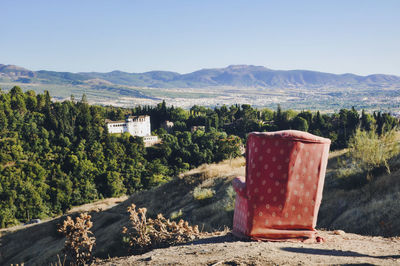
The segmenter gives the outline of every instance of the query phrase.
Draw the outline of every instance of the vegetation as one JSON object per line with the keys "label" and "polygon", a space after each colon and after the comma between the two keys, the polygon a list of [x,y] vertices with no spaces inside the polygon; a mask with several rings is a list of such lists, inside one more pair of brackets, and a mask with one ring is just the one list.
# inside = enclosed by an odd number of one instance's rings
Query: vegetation
{"label": "vegetation", "polygon": [[[382,145],[382,137],[375,133],[373,133],[370,141],[367,132],[358,131],[354,139],[362,139],[362,141],[358,141],[360,150],[356,152],[360,156],[356,161],[352,156],[352,151],[344,150],[333,153],[331,153],[325,182],[323,199],[318,217],[318,227],[330,230],[334,230],[338,229],[359,234],[390,237],[399,235],[400,229],[399,210],[398,205],[400,198],[400,183],[398,182],[400,175],[400,159],[399,155],[387,159],[387,163],[390,168],[390,174],[383,162],[376,163],[379,156],[380,152],[369,154],[371,150],[368,146]],[[396,149],[397,143],[389,142],[389,147]],[[366,153],[361,154],[361,150]],[[390,131],[386,134],[391,135]],[[341,161],[337,159],[341,157]],[[373,164],[369,164],[372,160]]]}
{"label": "vegetation", "polygon": [[[142,138],[130,136],[129,134],[117,135],[107,134],[104,119],[119,119],[126,114],[130,114],[132,110],[110,107],[92,106],[87,103],[85,95],[78,103],[71,97],[71,101],[53,102],[48,92],[37,95],[32,91],[23,92],[19,87],[15,87],[7,93],[0,93],[0,228],[37,218],[42,218],[63,213],[72,206],[86,203],[105,197],[114,197],[155,186],[167,181],[176,174],[204,163],[220,161],[229,157],[225,152],[226,147],[218,145],[229,136],[225,133],[214,130],[193,133],[175,130],[172,135],[159,130],[164,143],[157,147],[145,149]],[[182,109],[171,109],[167,115],[177,116],[184,113]],[[156,108],[152,110],[161,114],[166,110]]]}
{"label": "vegetation", "polygon": [[175,211],[170,214],[170,218],[171,220],[175,220],[179,218],[183,215],[182,209],[178,210],[180,211]]}
{"label": "vegetation", "polygon": [[224,206],[225,211],[228,212],[232,212],[234,211],[235,203],[236,193],[231,185],[226,190],[227,197],[226,202]]}
{"label": "vegetation", "polygon": [[[173,212],[181,212],[180,218],[187,221],[192,225],[198,225],[201,230],[210,232],[232,226],[234,192],[231,186],[232,179],[236,176],[245,174],[245,161],[243,157],[233,159],[231,164],[229,159],[217,164],[204,165],[184,173],[180,177],[158,187],[135,193],[125,201],[109,209],[102,207],[102,211],[98,211],[99,207],[96,203],[75,211],[93,211],[91,219],[95,225],[91,229],[97,238],[94,256],[98,258],[120,257],[127,255],[119,237],[122,223],[129,227],[129,216],[125,215],[127,207],[133,202],[137,205],[136,211],[143,206],[147,208],[146,217],[156,218],[158,213],[162,213],[166,217],[171,217]],[[350,190],[345,190],[335,182],[337,178],[333,174],[337,166],[337,157],[331,157],[328,166],[322,203],[318,220],[319,228],[327,228],[331,230],[343,230],[348,233],[357,233],[369,235],[384,235],[390,237],[399,236],[400,225],[398,204],[400,197],[399,169],[392,167],[392,175],[383,175],[373,180],[361,188]],[[0,264],[7,265],[24,262],[28,265],[48,265],[56,260],[64,241],[60,236],[53,233],[57,223],[61,223],[66,218],[62,218],[45,222],[35,226],[21,227],[25,230],[2,229],[2,256],[0,260]],[[196,187],[210,188],[216,191],[212,201],[205,205],[193,198],[193,192]],[[337,151],[330,155],[343,156],[343,151]]]}
{"label": "vegetation", "polygon": [[[358,128],[368,131],[375,127],[378,135],[397,126],[399,122],[388,114],[376,113],[372,115],[362,112],[361,116],[354,108],[350,110],[343,109],[333,115],[315,113],[307,111],[297,112],[279,108],[275,111],[268,109],[259,110],[245,104],[241,105],[223,106],[213,109],[195,105],[188,111],[161,103],[156,106],[140,106],[130,109],[88,105],[85,94],[79,102],[73,99],[61,102],[53,102],[48,92],[36,95],[33,91],[22,92],[21,88],[13,87],[8,93],[0,91],[0,228],[37,218],[42,218],[63,213],[74,205],[79,205],[107,197],[114,197],[153,187],[165,182],[185,171],[203,164],[208,164],[239,156],[248,131],[270,131],[288,129],[306,130],[314,134],[330,138],[334,149],[346,147]],[[105,125],[105,119],[118,120],[122,119],[127,115],[150,115],[154,132],[162,139],[162,143],[145,149],[142,138],[124,134],[120,135],[108,134]],[[173,128],[168,132],[159,126],[166,120],[174,122]],[[191,131],[192,126],[204,126],[205,130]]]}
{"label": "vegetation", "polygon": [[210,199],[215,195],[215,191],[209,188],[204,188],[196,187],[194,190],[193,195],[194,199],[195,199],[199,201]]}
{"label": "vegetation", "polygon": [[82,213],[79,217],[76,217],[75,221],[68,216],[61,226],[59,227],[57,231],[63,233],[66,237],[64,249],[66,260],[70,265],[90,265],[93,259],[92,253],[95,242],[95,238],[90,230],[93,224],[90,220],[91,216],[86,213]]}
{"label": "vegetation", "polygon": [[368,131],[362,131],[361,129],[357,129],[356,133],[351,139],[349,145],[349,158],[361,169],[367,172],[367,176],[370,177],[370,172],[377,168],[384,167],[389,174],[390,172],[389,160],[400,153],[400,148],[395,130],[394,129],[384,132],[380,135],[377,134],[375,129]]}
{"label": "vegetation", "polygon": [[158,214],[156,219],[148,219],[146,216],[147,208],[139,208],[136,212],[136,205],[132,204],[128,209],[130,216],[130,223],[129,227],[124,227],[122,232],[125,236],[124,238],[128,245],[131,253],[136,254],[140,254],[155,248],[165,247],[187,242],[196,238],[199,234],[198,226],[189,226],[188,222],[183,221],[182,219],[177,223],[165,218],[162,214]]}

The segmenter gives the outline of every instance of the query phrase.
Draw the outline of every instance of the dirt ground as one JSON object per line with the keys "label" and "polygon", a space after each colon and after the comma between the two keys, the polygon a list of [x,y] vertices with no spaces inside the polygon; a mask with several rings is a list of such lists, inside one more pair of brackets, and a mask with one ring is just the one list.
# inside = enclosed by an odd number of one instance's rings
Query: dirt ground
{"label": "dirt ground", "polygon": [[353,265],[400,265],[400,238],[389,238],[362,236],[341,231],[320,231],[319,235],[325,239],[324,243],[309,244],[303,243],[279,242],[265,242],[241,241],[233,237],[230,233],[207,237],[186,245],[154,250],[142,255],[128,257],[114,258],[110,260],[96,261],[96,265],[219,265]]}

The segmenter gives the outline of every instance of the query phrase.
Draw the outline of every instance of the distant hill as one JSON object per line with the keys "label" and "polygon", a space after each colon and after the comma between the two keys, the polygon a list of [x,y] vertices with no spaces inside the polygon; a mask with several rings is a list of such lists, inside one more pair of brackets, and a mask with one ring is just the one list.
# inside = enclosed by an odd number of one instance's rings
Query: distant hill
{"label": "distant hill", "polygon": [[34,78],[36,74],[34,71],[31,71],[27,69],[13,65],[6,65],[0,64],[0,80],[9,81],[13,81],[26,83],[27,82],[31,82],[32,78]]}
{"label": "distant hill", "polygon": [[385,87],[400,87],[400,76],[377,74],[365,76],[361,76],[353,74],[339,74],[341,75],[305,70],[273,70],[262,66],[244,65],[232,65],[225,68],[204,69],[186,74],[180,74],[175,72],[163,71],[154,71],[142,73],[130,73],[119,71],[114,71],[106,73],[92,72],[86,72],[78,73],[47,71],[43,70],[39,71],[33,71],[17,66],[0,64],[0,81],[47,84],[72,85],[90,84],[93,80],[110,83],[116,85],[140,87],[167,88],[197,88],[225,86],[238,87],[243,88],[247,87],[266,88],[300,88],[304,89],[311,88],[344,88],[348,87],[357,88],[371,88],[375,89]]}

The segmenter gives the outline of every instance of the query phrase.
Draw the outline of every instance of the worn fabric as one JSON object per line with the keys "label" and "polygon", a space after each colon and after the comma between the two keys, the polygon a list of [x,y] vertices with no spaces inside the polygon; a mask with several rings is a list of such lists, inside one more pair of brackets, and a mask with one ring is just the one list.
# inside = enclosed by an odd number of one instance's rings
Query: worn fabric
{"label": "worn fabric", "polygon": [[237,194],[235,205],[233,228],[233,233],[239,236],[246,236],[253,239],[283,241],[281,240],[319,241],[315,229],[318,212],[322,197],[322,192],[330,144],[330,140],[304,132],[291,130],[274,132],[249,133],[246,149],[246,178],[242,177],[236,178],[233,182],[233,186]]}

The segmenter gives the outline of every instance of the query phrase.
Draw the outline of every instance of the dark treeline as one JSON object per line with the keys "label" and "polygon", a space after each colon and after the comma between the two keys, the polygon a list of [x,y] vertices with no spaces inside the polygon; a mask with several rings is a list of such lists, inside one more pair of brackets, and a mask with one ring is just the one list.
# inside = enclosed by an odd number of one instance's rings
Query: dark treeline
{"label": "dark treeline", "polygon": [[[346,148],[350,138],[355,132],[358,127],[367,131],[375,129],[379,135],[385,130],[389,130],[398,126],[400,121],[388,113],[374,112],[372,115],[362,110],[361,115],[356,109],[341,109],[339,113],[329,114],[322,114],[318,111],[314,113],[309,111],[304,111],[298,112],[291,110],[282,111],[279,105],[276,111],[267,108],[259,110],[254,108],[247,104],[217,107],[213,109],[195,105],[188,112],[180,108],[166,107],[165,102],[162,102],[155,107],[149,106],[141,106],[134,108],[131,112],[138,115],[143,114],[151,115],[152,119],[152,128],[158,128],[161,122],[167,120],[174,122],[174,130],[179,131],[190,131],[192,126],[205,126],[206,131],[221,131],[229,134],[238,136],[245,142],[247,133],[254,131],[273,131],[291,129],[306,131],[316,135],[328,138],[332,141],[331,149],[337,149]],[[121,119],[125,116],[122,113],[114,117]]]}
{"label": "dark treeline", "polygon": [[[265,109],[259,110],[247,105],[224,106],[213,109],[195,105],[188,111],[181,108],[167,107],[165,101],[155,106],[141,106],[130,109],[89,105],[84,95],[80,101],[71,100],[60,102],[52,102],[48,92],[36,95],[33,91],[24,92],[17,86],[6,92],[0,91],[0,228],[34,219],[63,213],[72,206],[90,202],[103,197],[113,197],[152,187],[167,181],[181,172],[205,163],[211,163],[238,156],[247,133],[253,131],[272,131],[292,128],[305,131],[329,138],[333,141],[332,149],[346,147],[350,138],[358,126],[366,130],[376,129],[378,133],[398,125],[398,121],[388,114],[375,113],[371,115],[364,112],[360,115],[356,110],[341,110],[336,114],[329,115],[305,111],[301,112]],[[108,134],[104,119],[119,120],[124,119],[126,115],[141,115],[150,114],[153,132],[162,139],[162,143],[145,149],[142,138],[123,134]],[[159,126],[167,120],[175,123],[169,132]],[[192,126],[204,126],[205,130],[190,131]]]}

